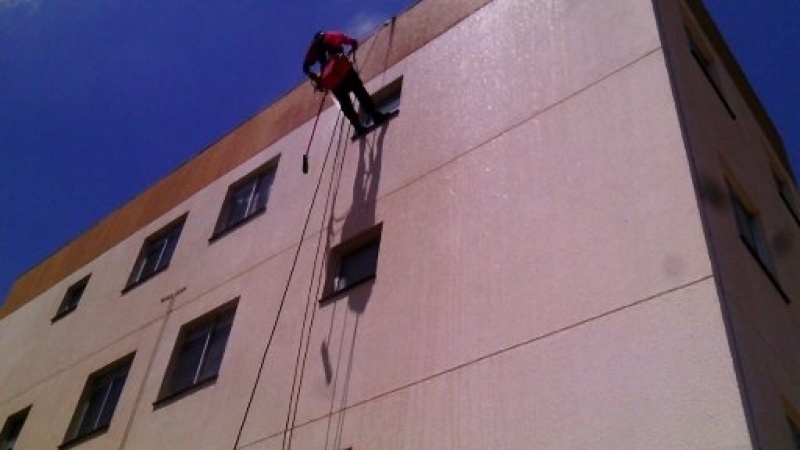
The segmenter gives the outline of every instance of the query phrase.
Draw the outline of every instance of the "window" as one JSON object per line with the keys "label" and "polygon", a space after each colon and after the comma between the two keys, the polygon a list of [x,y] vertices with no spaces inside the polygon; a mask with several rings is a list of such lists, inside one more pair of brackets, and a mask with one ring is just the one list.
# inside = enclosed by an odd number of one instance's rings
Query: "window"
{"label": "window", "polygon": [[742,239],[749,249],[761,264],[768,270],[772,271],[772,262],[769,253],[767,241],[764,231],[757,216],[747,208],[737,194],[731,191],[731,200],[734,214],[739,234]]}
{"label": "window", "polygon": [[704,49],[700,44],[700,40],[691,29],[686,28],[686,33],[691,54],[712,87],[715,93],[722,103],[731,118],[737,118],[725,97],[721,87],[722,85],[719,73],[719,68],[717,62],[710,56],[711,52]]}
{"label": "window", "polygon": [[778,281],[777,275],[773,261],[771,257],[767,236],[764,230],[757,214],[750,209],[745,203],[742,197],[729,185],[729,190],[733,212],[740,237],[747,248],[756,260],[767,276],[770,281],[787,304],[792,302]]}
{"label": "window", "polygon": [[60,305],[56,314],[52,320],[54,322],[67,315],[76,309],[82,297],[91,275],[87,275],[86,277],[69,287]]}
{"label": "window", "polygon": [[213,381],[217,378],[232,325],[238,300],[233,300],[211,312],[183,326],[180,331],[161,389],[158,403],[167,400]]}
{"label": "window", "polygon": [[787,420],[792,434],[794,447],[793,448],[797,450],[800,450],[800,428],[791,418],[787,416]]}
{"label": "window", "polygon": [[233,185],[229,189],[217,222],[212,240],[265,211],[276,172],[277,160],[259,169]]}
{"label": "window", "polygon": [[134,287],[167,268],[175,249],[185,221],[186,215],[177,220],[146,240],[141,250],[127,284],[126,290]]}
{"label": "window", "polygon": [[0,450],[13,450],[26,420],[31,407],[30,406],[10,416],[3,427],[2,432],[0,432]]}
{"label": "window", "polygon": [[62,447],[71,445],[78,441],[95,435],[106,430],[110,424],[132,363],[134,355],[130,354],[89,376],[65,437]]}
{"label": "window", "polygon": [[332,251],[330,268],[333,269],[331,278],[329,283],[330,287],[329,292],[335,294],[372,279],[376,276],[382,226],[379,225],[342,244]]}
{"label": "window", "polygon": [[[399,111],[401,101],[402,89],[402,84],[403,78],[400,77],[385,86],[372,95],[373,102],[375,103],[376,109],[378,111],[385,114],[390,114]],[[362,121],[368,125],[370,125],[372,119],[367,115],[365,111],[361,110],[360,114]]]}
{"label": "window", "polygon": [[779,194],[785,206],[796,223],[800,226],[800,213],[796,204],[793,199],[792,190],[790,183],[786,181],[781,177],[774,173],[773,175],[778,188]]}

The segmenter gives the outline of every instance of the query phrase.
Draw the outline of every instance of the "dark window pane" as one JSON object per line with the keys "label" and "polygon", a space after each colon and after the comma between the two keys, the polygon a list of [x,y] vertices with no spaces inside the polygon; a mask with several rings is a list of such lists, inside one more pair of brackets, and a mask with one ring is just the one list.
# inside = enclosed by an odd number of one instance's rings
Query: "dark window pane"
{"label": "dark window pane", "polygon": [[218,374],[232,326],[235,309],[235,303],[233,307],[225,306],[220,310],[215,311],[195,322],[182,327],[178,340],[180,347],[176,348],[170,363],[170,368],[162,386],[161,399],[166,398],[209,380]]}
{"label": "dark window pane", "polygon": [[401,92],[402,91],[398,90],[393,92],[384,99],[382,99],[376,107],[380,112],[385,113],[392,113],[400,108],[401,98]]}
{"label": "dark window pane", "polygon": [[164,249],[162,254],[159,260],[156,270],[160,270],[169,265],[174,252],[177,245],[181,230],[179,229],[170,233],[163,245]]}
{"label": "dark window pane", "polygon": [[152,274],[159,268],[160,261],[164,250],[165,242],[164,240],[158,240],[149,246],[145,255],[142,273],[145,276]]}
{"label": "dark window pane", "polygon": [[771,269],[772,267],[769,255],[768,246],[764,232],[756,216],[750,213],[737,197],[733,194],[732,199],[735,218],[740,235],[756,256],[765,266]]}
{"label": "dark window pane", "polygon": [[342,290],[359,282],[374,276],[376,272],[379,249],[379,241],[376,241],[359,248],[352,252],[343,256],[341,260],[335,290]]}
{"label": "dark window pane", "polygon": [[231,226],[246,218],[250,213],[250,207],[257,185],[257,178],[240,187],[235,191],[231,198],[230,212],[228,216],[227,226]]}
{"label": "dark window pane", "polygon": [[96,424],[102,410],[102,407],[106,397],[107,391],[104,386],[94,386],[91,391],[89,396],[83,409],[83,414],[79,426],[77,434],[82,435],[87,434],[97,428]]}
{"label": "dark window pane", "polygon": [[256,195],[249,213],[250,215],[265,207],[268,201],[271,188],[274,178],[275,170],[270,170],[260,176]]}
{"label": "dark window pane", "polygon": [[110,423],[120,396],[123,389],[132,360],[130,355],[109,369],[104,369],[100,372],[90,376],[85,387],[84,392],[73,416],[65,441],[73,440],[91,433],[99,429],[107,427]]}
{"label": "dark window pane", "polygon": [[208,336],[208,327],[204,327],[189,333],[182,345],[175,364],[170,391],[173,393],[183,390],[195,384],[196,378],[197,370],[202,360],[204,350]]}
{"label": "dark window pane", "polygon": [[178,242],[183,226],[183,222],[181,219],[180,223],[172,225],[171,228],[159,236],[147,240],[144,245],[142,251],[129,280],[128,285],[133,285],[145,280],[151,276],[167,267],[170,262]]}
{"label": "dark window pane", "polygon": [[251,174],[242,182],[230,188],[229,193],[223,206],[215,233],[219,233],[235,226],[265,208],[268,201],[271,188],[275,174],[275,167],[270,167],[257,173]]}
{"label": "dark window pane", "polygon": [[56,313],[57,317],[60,317],[74,311],[77,307],[84,293],[90,276],[86,276],[86,277],[69,287]]}
{"label": "dark window pane", "polygon": [[126,379],[127,373],[123,374],[118,374],[112,379],[110,384],[106,389],[106,396],[101,410],[96,423],[96,429],[105,427],[109,425],[113,416]]}
{"label": "dark window pane", "polygon": [[198,381],[209,378],[218,374],[232,323],[232,317],[218,324],[209,340],[209,344],[207,349],[202,368],[198,377]]}
{"label": "dark window pane", "polygon": [[85,290],[86,284],[84,283],[80,285],[69,291],[62,308],[63,311],[69,311],[74,310],[77,306]]}
{"label": "dark window pane", "polygon": [[13,450],[16,444],[16,442],[21,432],[31,407],[29,407],[13,415],[8,418],[0,434],[0,450]]}

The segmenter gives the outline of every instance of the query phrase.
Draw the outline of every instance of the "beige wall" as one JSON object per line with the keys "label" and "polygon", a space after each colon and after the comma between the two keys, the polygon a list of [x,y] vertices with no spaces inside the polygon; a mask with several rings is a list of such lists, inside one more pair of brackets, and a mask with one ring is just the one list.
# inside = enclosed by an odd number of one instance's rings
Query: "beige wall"
{"label": "beige wall", "polygon": [[[52,448],[61,442],[87,375],[135,349],[136,357],[110,430],[79,448],[232,448],[254,385],[256,392],[239,441],[243,449],[280,449],[293,381],[300,383],[293,448],[485,449],[574,448],[748,448],[750,442],[740,390],[693,183],[692,174],[652,4],[649,0],[528,2],[495,0],[452,28],[430,18],[447,3],[426,0],[397,22],[397,46],[418,45],[369,82],[372,92],[403,75],[402,114],[363,141],[352,142],[341,134],[333,107],[323,112],[311,155],[311,174],[300,173],[300,157],[313,125],[308,120],[168,207],[162,213],[0,321],[0,418],[34,404],[19,443],[22,448]],[[154,406],[180,326],[236,297],[240,300],[218,381],[170,404]],[[318,306],[327,250],[375,223],[383,223],[377,279]],[[277,157],[278,169],[267,213],[220,239],[209,243],[228,185]],[[186,224],[169,269],[123,295],[122,289],[144,239],[187,211]],[[53,324],[49,324],[67,287],[89,273],[93,274],[78,310]],[[425,45],[407,29],[432,27],[445,33]],[[300,236],[319,176],[323,180],[305,237]],[[258,383],[257,375],[276,317],[279,322]],[[281,299],[298,246],[302,242],[280,318]],[[302,370],[295,371],[298,348],[309,351]],[[257,117],[243,127],[257,134],[263,125]],[[321,171],[331,141],[330,160]]]}
{"label": "beige wall", "polygon": [[[80,267],[88,263],[132,235],[137,230],[153,221],[207,185],[255,155],[316,114],[317,109],[313,91],[305,84],[292,91],[203,151],[196,157],[116,211],[20,277],[12,287],[0,309],[1,319],[52,287]],[[370,56],[361,61],[361,75],[365,80],[369,80],[451,27],[489,1],[487,0],[461,0],[457,2],[446,0],[427,0],[420,3],[361,45]]]}
{"label": "beige wall", "polygon": [[[682,27],[682,20],[708,26],[706,14],[686,7],[682,16],[677,4],[664,1],[661,16],[668,33],[670,68],[674,78],[676,96],[685,125],[685,137],[695,169],[695,180],[707,230],[709,246],[718,278],[727,321],[732,332],[731,340],[740,370],[739,380],[746,397],[746,410],[750,418],[754,444],[762,448],[790,448],[790,432],[786,417],[789,408],[800,406],[800,311],[796,305],[800,298],[800,251],[797,246],[800,235],[800,225],[792,217],[779,195],[773,174],[792,179],[781,141],[774,138],[772,128],[763,124],[763,111],[751,108],[748,92],[737,89],[737,78],[742,74],[725,55],[725,49],[706,36],[716,63],[728,65],[720,72],[720,87],[735,114],[735,119],[730,116],[691,56]],[[739,236],[726,183],[734,185],[738,195],[758,214],[767,238],[777,281],[785,296],[780,293]],[[800,201],[795,190],[792,194],[797,205]]]}

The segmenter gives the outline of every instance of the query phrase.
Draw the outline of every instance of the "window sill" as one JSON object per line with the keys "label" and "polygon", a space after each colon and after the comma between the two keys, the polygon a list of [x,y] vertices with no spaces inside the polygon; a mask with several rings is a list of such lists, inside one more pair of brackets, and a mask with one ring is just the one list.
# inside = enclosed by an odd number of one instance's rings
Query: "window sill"
{"label": "window sill", "polygon": [[346,293],[364,284],[372,282],[376,279],[376,275],[372,275],[361,280],[355,282],[343,288],[334,291],[324,296],[318,301],[321,306],[323,306],[333,302],[342,296]]}
{"label": "window sill", "polygon": [[57,447],[60,450],[68,449],[106,433],[110,427],[107,425],[102,427],[101,427],[84,434],[75,437],[71,439],[64,442]]}
{"label": "window sill", "polygon": [[767,266],[756,251],[744,238],[740,236],[743,243],[753,258],[765,274],[773,286],[786,304],[791,304],[791,300],[778,281],[771,268]]}
{"label": "window sill", "polygon": [[153,403],[153,409],[156,410],[166,406],[182,398],[202,389],[215,384],[218,378],[218,375],[213,375],[192,385],[161,397]]}
{"label": "window sill", "polygon": [[246,217],[224,228],[219,229],[214,231],[213,235],[209,239],[209,244],[213,243],[225,236],[229,234],[260,216],[266,212],[266,207],[262,207]]}
{"label": "window sill", "polygon": [[121,292],[122,295],[124,295],[130,291],[143,284],[155,277],[161,273],[167,270],[169,266],[169,263],[163,267],[157,270],[143,278],[137,281],[126,286]]}
{"label": "window sill", "polygon": [[64,310],[57,313],[51,320],[51,324],[56,322],[69,315],[74,312],[77,308],[76,307],[70,309]]}
{"label": "window sill", "polygon": [[780,196],[788,211],[791,216],[796,224],[800,227],[800,215],[796,212],[794,207],[790,200],[786,198],[786,196],[782,194]]}

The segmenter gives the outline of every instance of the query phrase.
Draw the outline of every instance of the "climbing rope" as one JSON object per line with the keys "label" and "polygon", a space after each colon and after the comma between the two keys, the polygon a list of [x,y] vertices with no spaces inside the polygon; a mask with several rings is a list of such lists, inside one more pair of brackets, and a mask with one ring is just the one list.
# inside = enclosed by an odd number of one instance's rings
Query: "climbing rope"
{"label": "climbing rope", "polygon": [[[309,291],[296,358],[292,386],[283,435],[282,449],[289,450],[291,446],[293,431],[296,424],[299,400],[310,343],[310,339],[317,308],[312,302],[316,297],[311,295],[313,287],[313,278],[316,274],[322,240],[322,230],[325,222],[333,184],[337,171],[335,167],[342,147],[341,138],[344,129],[341,110],[337,116],[320,173],[300,236],[299,241],[279,304],[275,319],[262,355],[257,374],[233,446],[233,450],[237,449],[253,402],[280,319],[294,274],[315,203],[319,192],[338,128],[340,140],[335,153],[334,160],[322,222],[318,243],[312,270],[312,280],[309,286]],[[302,171],[305,175],[309,169],[308,157],[321,113],[327,96],[323,95],[312,127],[312,131],[302,161]],[[394,18],[392,18],[390,36],[390,46],[394,31]],[[355,54],[352,54],[354,70],[358,70]],[[372,51],[371,46],[366,57],[368,58]],[[344,160],[344,152],[342,152],[341,165]]]}
{"label": "climbing rope", "polygon": [[[300,236],[300,240],[294,255],[292,264],[283,290],[274,322],[265,348],[262,355],[257,375],[252,388],[245,411],[244,415],[241,421],[233,447],[234,450],[238,447],[244,427],[252,405],[259,382],[263,373],[268,353],[273,341],[287,297],[289,287],[294,274],[302,245],[310,220],[314,205],[322,183],[323,177],[328,160],[335,135],[335,131],[338,126],[341,119],[341,112],[337,116],[336,124],[326,154],[317,184],[316,185],[304,224]],[[285,438],[286,432],[283,433]]]}
{"label": "climbing rope", "polygon": [[[317,277],[317,269],[320,258],[320,249],[322,245],[323,234],[321,230],[317,244],[317,250],[312,267],[312,280],[308,288],[306,308],[301,329],[301,338],[296,357],[290,405],[288,410],[282,449],[290,450],[298,412],[299,398],[302,388],[311,335],[317,310],[317,305],[315,301],[318,297],[322,283],[317,283],[317,295],[313,294],[313,277]],[[321,221],[320,230],[324,229],[325,223],[328,218],[327,213],[332,198],[335,194],[333,184],[337,174],[341,178],[341,171],[344,160],[345,151],[340,150],[347,147],[347,139],[342,140],[342,136],[346,136],[343,120],[341,125],[337,122],[339,140],[334,157],[328,191]],[[332,139],[329,148],[334,143]],[[341,152],[342,158],[338,158]],[[338,135],[335,131],[333,136]],[[323,278],[320,273],[319,279]]]}

